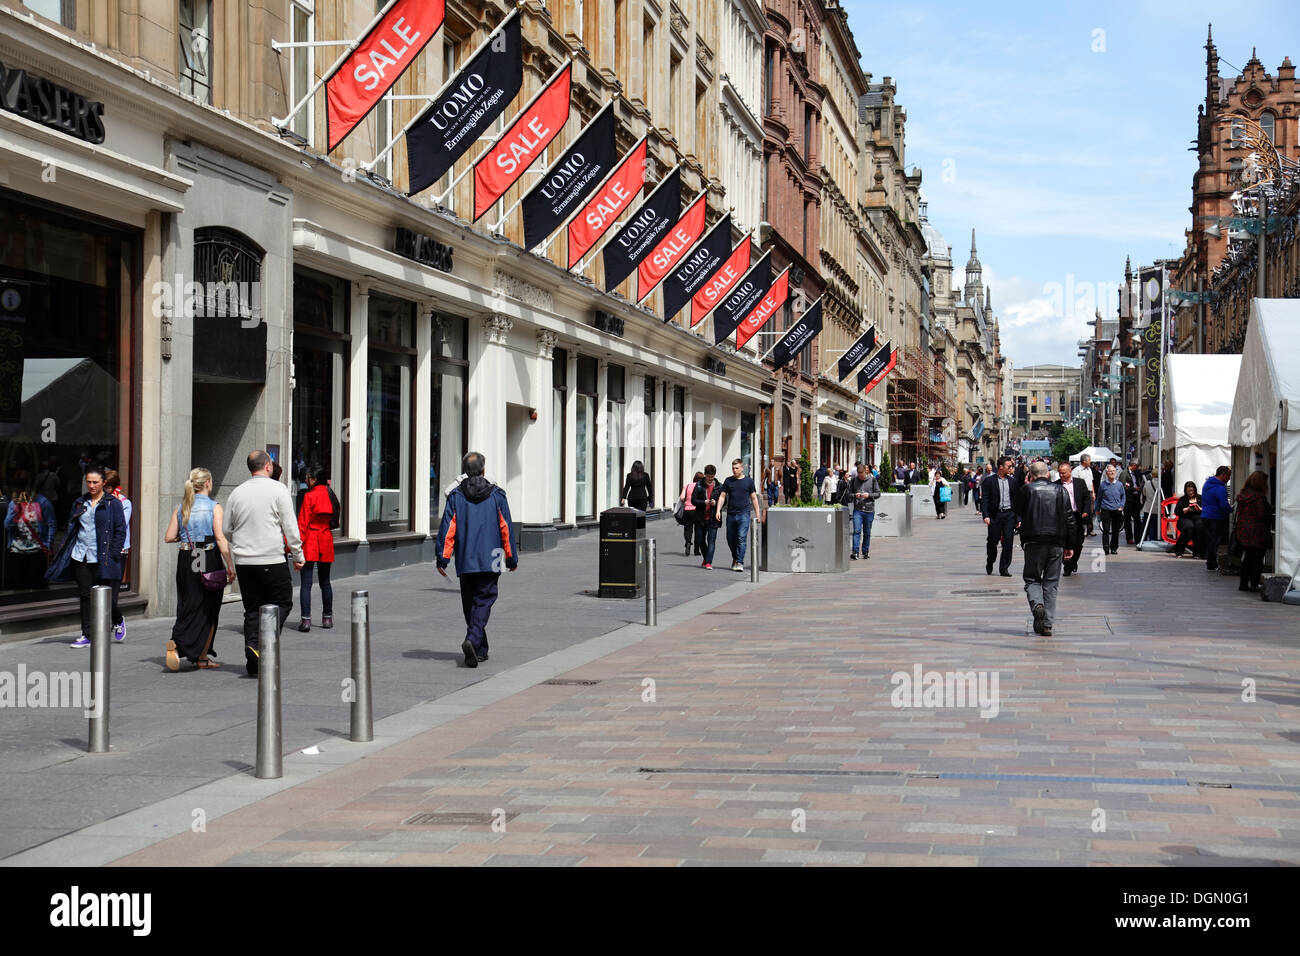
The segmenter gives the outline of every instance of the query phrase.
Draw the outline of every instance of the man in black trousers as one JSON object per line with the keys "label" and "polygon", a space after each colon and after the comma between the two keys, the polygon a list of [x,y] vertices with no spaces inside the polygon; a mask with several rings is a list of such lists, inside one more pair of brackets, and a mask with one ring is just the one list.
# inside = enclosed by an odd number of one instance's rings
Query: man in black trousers
{"label": "man in black trousers", "polygon": [[1026,595],[1033,617],[1033,630],[1039,635],[1052,636],[1057,594],[1063,561],[1069,561],[1074,555],[1072,544],[1081,537],[1070,504],[1065,482],[1053,483],[1047,480],[1051,469],[1045,462],[1034,462],[1030,472],[1031,481],[1018,492],[1014,507],[1022,526],[1021,534],[1025,555],[1023,576]]}
{"label": "man in black trousers", "polygon": [[1019,485],[1012,476],[1012,459],[1008,456],[1001,456],[996,473],[988,475],[983,479],[980,492],[981,512],[988,530],[986,561],[986,574],[992,575],[994,562],[998,559],[998,545],[1001,541],[1002,551],[999,566],[1000,576],[1011,576],[1010,568],[1014,544],[1014,535],[1018,522],[1012,507]]}
{"label": "man in black trousers", "polygon": [[1062,573],[1065,577],[1077,572],[1083,538],[1084,522],[1091,520],[1093,508],[1093,495],[1085,479],[1073,476],[1072,466],[1067,462],[1061,462],[1058,469],[1061,485],[1065,490],[1070,503],[1078,538],[1069,542],[1067,546],[1073,551],[1072,557],[1064,560]]}

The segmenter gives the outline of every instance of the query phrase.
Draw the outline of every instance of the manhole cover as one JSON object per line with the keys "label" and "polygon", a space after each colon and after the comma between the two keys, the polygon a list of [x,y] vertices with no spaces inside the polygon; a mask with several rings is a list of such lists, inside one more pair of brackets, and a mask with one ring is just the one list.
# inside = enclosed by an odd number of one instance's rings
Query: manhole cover
{"label": "manhole cover", "polygon": [[702,612],[705,615],[740,615],[744,612],[734,611],[715,611]]}
{"label": "manhole cover", "polygon": [[[502,814],[471,812],[426,812],[416,814],[403,821],[403,825],[424,826],[450,825],[455,826],[472,826],[476,825],[489,826],[503,819]],[[504,820],[508,821],[517,817],[519,813],[504,813]]]}
{"label": "manhole cover", "polygon": [[971,590],[955,590],[951,592],[953,595],[978,596],[1005,595],[1015,593],[1011,591],[1000,589],[973,589]]}
{"label": "manhole cover", "polygon": [[566,679],[552,679],[542,682],[546,685],[557,686],[592,686],[600,683],[600,680]]}

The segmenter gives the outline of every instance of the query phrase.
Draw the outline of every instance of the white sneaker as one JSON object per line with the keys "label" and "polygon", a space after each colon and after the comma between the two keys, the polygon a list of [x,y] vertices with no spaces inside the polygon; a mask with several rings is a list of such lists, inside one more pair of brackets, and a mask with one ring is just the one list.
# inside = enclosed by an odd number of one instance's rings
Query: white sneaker
{"label": "white sneaker", "polygon": [[734,570],[738,572],[743,572],[744,568],[743,563],[736,562]]}

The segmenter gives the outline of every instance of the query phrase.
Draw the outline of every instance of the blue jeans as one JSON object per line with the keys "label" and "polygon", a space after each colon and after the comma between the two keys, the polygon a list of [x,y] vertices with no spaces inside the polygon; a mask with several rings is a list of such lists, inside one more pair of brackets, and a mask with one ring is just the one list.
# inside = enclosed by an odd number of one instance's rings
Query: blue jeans
{"label": "blue jeans", "polygon": [[726,521],[726,540],[733,557],[733,561],[743,564],[745,557],[748,536],[751,518],[751,512],[747,511],[740,514],[728,513]]}
{"label": "blue jeans", "polygon": [[704,523],[696,524],[696,547],[701,553],[703,563],[712,564],[716,542],[717,526]]}
{"label": "blue jeans", "polygon": [[324,616],[332,617],[333,592],[330,579],[331,563],[306,561],[299,575],[301,579],[299,599],[302,618],[311,619],[311,596],[315,569],[319,577]]}
{"label": "blue jeans", "polygon": [[874,512],[867,512],[855,510],[853,514],[853,532],[851,553],[859,553],[859,543],[861,544],[860,553],[865,555],[869,553],[871,530],[874,519]]}

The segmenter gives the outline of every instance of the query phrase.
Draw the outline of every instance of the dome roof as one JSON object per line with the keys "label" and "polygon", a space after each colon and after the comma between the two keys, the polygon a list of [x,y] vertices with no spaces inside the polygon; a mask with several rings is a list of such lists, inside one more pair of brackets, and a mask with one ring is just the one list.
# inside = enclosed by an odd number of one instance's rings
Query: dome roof
{"label": "dome roof", "polygon": [[929,258],[936,259],[951,259],[951,251],[940,231],[925,218],[919,224],[927,245],[927,253]]}

